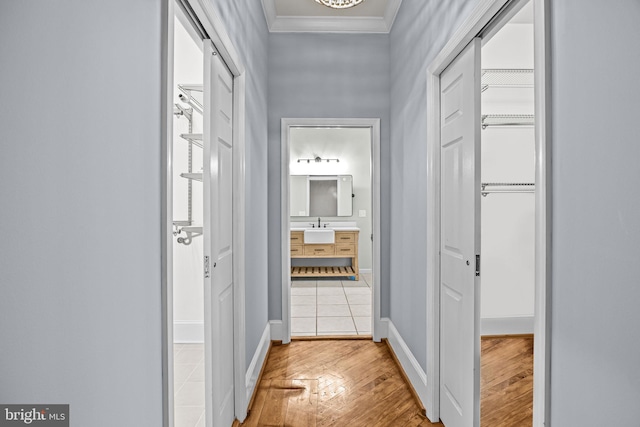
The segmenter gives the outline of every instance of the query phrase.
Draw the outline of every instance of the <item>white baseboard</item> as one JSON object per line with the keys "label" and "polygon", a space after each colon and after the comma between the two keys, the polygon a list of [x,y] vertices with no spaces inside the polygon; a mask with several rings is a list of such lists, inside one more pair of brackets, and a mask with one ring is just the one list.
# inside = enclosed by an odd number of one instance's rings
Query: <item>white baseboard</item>
{"label": "white baseboard", "polygon": [[417,360],[412,353],[391,320],[387,319],[388,327],[388,341],[392,348],[402,368],[407,376],[423,405],[426,407],[427,385],[427,376]]}
{"label": "white baseboard", "polygon": [[[374,330],[375,334],[374,335],[374,341],[379,342],[383,339],[387,339],[389,335],[389,326],[390,322],[391,322],[389,318],[381,318],[379,322],[376,324],[376,328]],[[371,320],[375,322],[375,318]]]}
{"label": "white baseboard", "polygon": [[175,320],[173,326],[173,343],[204,343],[204,321],[181,321]]}
{"label": "white baseboard", "polygon": [[283,322],[280,320],[272,320],[270,321],[269,322],[270,326],[270,330],[271,340],[278,341],[283,341]]}
{"label": "white baseboard", "polygon": [[481,335],[508,335],[529,334],[533,334],[534,330],[534,316],[516,316],[512,317],[504,317],[482,318],[481,321]]}
{"label": "white baseboard", "polygon": [[260,341],[246,373],[246,403],[250,402],[252,396],[261,370],[264,364],[271,340],[271,325],[268,323],[265,328]]}
{"label": "white baseboard", "polygon": [[364,269],[366,268],[361,268],[360,270],[359,268],[359,273],[362,274],[370,274],[372,273],[372,269],[370,268]]}

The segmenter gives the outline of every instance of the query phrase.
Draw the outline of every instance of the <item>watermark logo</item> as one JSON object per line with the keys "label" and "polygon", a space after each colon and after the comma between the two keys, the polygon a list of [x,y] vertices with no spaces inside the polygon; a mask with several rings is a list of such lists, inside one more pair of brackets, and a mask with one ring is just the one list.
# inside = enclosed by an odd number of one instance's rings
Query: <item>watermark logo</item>
{"label": "watermark logo", "polygon": [[34,426],[41,427],[69,427],[69,404],[43,405],[14,405],[0,405],[0,427]]}

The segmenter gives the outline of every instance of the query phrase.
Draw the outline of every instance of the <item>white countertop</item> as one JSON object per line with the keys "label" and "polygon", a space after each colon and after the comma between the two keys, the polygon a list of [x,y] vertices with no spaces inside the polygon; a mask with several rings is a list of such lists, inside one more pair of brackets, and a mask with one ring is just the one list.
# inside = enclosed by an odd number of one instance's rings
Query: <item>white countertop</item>
{"label": "white countertop", "polygon": [[[360,231],[359,227],[357,227],[355,222],[334,222],[336,223],[326,222],[327,226],[324,227],[325,222],[321,222],[322,226],[321,229],[331,229],[335,231]],[[306,222],[304,223],[299,223],[295,222],[290,224],[290,231],[304,231],[308,229],[318,229],[318,227],[312,227],[312,225]]]}
{"label": "white countertop", "polygon": [[[357,231],[361,230],[357,227],[352,226],[344,227],[335,227],[329,226],[325,228],[324,227],[321,229],[331,229],[337,232],[340,231]],[[292,227],[291,226],[290,231],[299,231],[312,230],[315,228],[309,227]]]}

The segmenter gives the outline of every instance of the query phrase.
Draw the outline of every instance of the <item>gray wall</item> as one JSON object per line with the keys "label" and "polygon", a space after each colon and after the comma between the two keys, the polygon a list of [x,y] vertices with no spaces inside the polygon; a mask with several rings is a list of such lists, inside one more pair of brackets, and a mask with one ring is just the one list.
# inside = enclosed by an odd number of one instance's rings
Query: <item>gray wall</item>
{"label": "gray wall", "polygon": [[281,319],[281,267],[281,134],[280,120],[284,117],[333,118],[381,118],[381,210],[382,276],[379,281],[381,288],[381,316],[389,316],[389,183],[391,179],[389,172],[389,37],[385,35],[303,34],[271,34],[269,42],[268,142],[269,178],[269,319]]}
{"label": "gray wall", "polygon": [[70,403],[72,426],[158,426],[162,423],[160,260],[160,151],[161,25],[159,0],[119,0],[43,1],[3,1],[0,5],[0,90],[3,99],[0,108],[0,269],[0,403]]}
{"label": "gray wall", "polygon": [[212,0],[212,3],[222,19],[236,49],[241,57],[246,69],[246,174],[246,267],[245,271],[246,287],[245,293],[246,311],[246,366],[248,367],[258,345],[269,318],[267,314],[267,236],[268,224],[266,215],[268,194],[267,179],[267,107],[268,43],[269,35],[260,1]]}
{"label": "gray wall", "polygon": [[415,0],[404,0],[395,21],[391,34],[391,90],[390,103],[392,148],[389,161],[391,180],[390,196],[391,222],[390,273],[392,278],[390,290],[390,318],[422,367],[426,371],[426,277],[429,266],[424,264],[427,257],[426,226],[427,163],[426,92],[426,69],[478,1],[451,0],[446,2]]}
{"label": "gray wall", "polygon": [[[160,113],[161,25],[159,0],[72,1],[33,1],[3,2],[0,6],[0,81],[4,102],[0,103],[0,200],[0,228],[3,236],[15,236],[0,240],[0,326],[0,401],[4,403],[71,403],[72,424],[99,426],[128,425],[161,426],[160,193]],[[267,278],[266,161],[267,30],[260,2],[214,2],[247,69],[247,175],[247,289],[247,366],[267,323]],[[101,410],[106,407],[118,408],[112,412]]]}
{"label": "gray wall", "polygon": [[[636,46],[640,36],[640,6],[636,0],[619,0],[614,7],[601,1],[551,0],[552,25],[552,104],[553,126],[552,155],[553,193],[552,286],[551,425],[556,426],[593,425],[636,426],[640,411],[640,371],[637,366],[640,355],[640,315],[638,310],[640,266],[640,198],[638,189],[640,148],[635,124],[640,113],[640,51]],[[424,363],[424,293],[424,272],[419,261],[426,258],[424,219],[426,215],[426,172],[424,168],[426,132],[425,73],[427,66],[477,1],[431,2],[404,0],[391,34],[391,138],[394,148],[391,153],[391,275],[391,318],[420,363]]]}
{"label": "gray wall", "polygon": [[640,417],[640,326],[640,262],[640,166],[640,142],[637,125],[640,114],[640,48],[640,3],[636,0],[621,0],[611,3],[594,0],[553,0],[552,4],[553,166],[553,250],[551,419],[553,426],[599,425],[636,426]]}

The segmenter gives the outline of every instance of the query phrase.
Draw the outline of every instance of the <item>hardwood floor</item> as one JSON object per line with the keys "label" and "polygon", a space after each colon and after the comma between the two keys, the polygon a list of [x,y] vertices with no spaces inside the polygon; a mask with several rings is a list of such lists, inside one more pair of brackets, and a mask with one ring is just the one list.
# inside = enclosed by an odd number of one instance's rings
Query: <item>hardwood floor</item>
{"label": "hardwood floor", "polygon": [[[407,426],[444,426],[440,423],[431,423],[425,416],[413,397],[386,344],[363,340],[314,340],[310,341],[293,341],[288,345],[276,345],[272,347],[248,417],[241,426],[334,427]],[[481,406],[483,427],[517,427],[531,426],[532,402],[532,367],[533,355],[531,338],[491,338],[482,340],[482,399]]]}
{"label": "hardwood floor", "polygon": [[481,427],[532,427],[533,399],[533,336],[511,337],[482,338],[481,346]]}
{"label": "hardwood floor", "polygon": [[270,353],[250,414],[241,426],[333,426],[338,427],[403,426],[443,426],[430,423],[421,412],[391,355],[386,343],[375,343],[369,340],[315,340],[311,341],[293,341],[288,345],[273,346]]}

